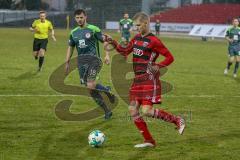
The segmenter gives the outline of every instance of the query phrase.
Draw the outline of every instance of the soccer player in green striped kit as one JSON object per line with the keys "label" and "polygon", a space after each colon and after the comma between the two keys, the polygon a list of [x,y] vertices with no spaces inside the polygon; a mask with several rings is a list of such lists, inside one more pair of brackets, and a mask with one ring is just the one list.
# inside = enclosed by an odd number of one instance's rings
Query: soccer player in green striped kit
{"label": "soccer player in green striped kit", "polygon": [[[119,25],[119,32],[121,32],[121,42],[122,42],[126,45],[127,45],[130,39],[131,35],[131,33],[130,33],[132,29],[133,25],[133,21],[129,18],[129,14],[128,13],[124,13],[124,15],[123,19],[120,20]],[[125,56],[125,59],[127,59],[127,56]]]}
{"label": "soccer player in green striped kit", "polygon": [[[101,69],[102,65],[102,61],[100,56],[99,47],[99,41],[106,45],[105,37],[99,28],[86,22],[87,16],[85,10],[79,9],[74,12],[75,19],[78,25],[79,26],[72,30],[69,39],[69,45],[67,51],[65,71],[67,75],[69,71],[70,61],[71,57],[75,47],[78,54],[78,68],[80,79],[81,84],[84,84],[89,90],[91,96],[98,105],[104,110],[105,114],[105,119],[109,119],[113,114],[104,101],[100,93],[102,90],[107,95],[111,103],[114,103],[115,98],[113,94],[110,93],[110,87],[103,86],[103,85],[96,82],[97,76]],[[105,64],[109,64],[110,60],[109,54],[106,50],[106,54],[104,60]]]}
{"label": "soccer player in green striped kit", "polygon": [[228,72],[231,66],[235,59],[235,61],[236,61],[234,70],[233,75],[234,78],[238,77],[237,76],[237,72],[239,67],[240,57],[240,27],[238,27],[239,23],[238,19],[236,18],[234,18],[232,22],[232,26],[228,29],[226,35],[226,39],[228,40],[229,44],[228,48],[229,54],[229,59],[227,64],[227,68],[224,71],[225,76]]}

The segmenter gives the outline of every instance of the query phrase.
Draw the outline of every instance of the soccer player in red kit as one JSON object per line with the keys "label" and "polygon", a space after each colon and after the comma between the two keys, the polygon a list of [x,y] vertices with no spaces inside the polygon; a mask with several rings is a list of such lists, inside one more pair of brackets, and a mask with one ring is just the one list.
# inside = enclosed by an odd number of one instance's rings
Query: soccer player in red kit
{"label": "soccer player in red kit", "polygon": [[[140,106],[142,109],[143,116],[159,119],[175,124],[179,133],[182,134],[184,130],[185,126],[185,122],[183,118],[179,116],[176,116],[161,109],[153,108],[153,104],[157,104],[161,103],[161,84],[159,79],[160,75],[160,68],[165,67],[171,64],[174,60],[173,56],[169,51],[156,36],[150,33],[150,28],[149,26],[150,22],[149,17],[147,14],[140,12],[135,15],[133,19],[135,27],[139,33],[130,41],[128,45],[124,47],[120,45],[114,40],[109,37],[109,43],[116,47],[117,51],[124,56],[133,53],[133,67],[135,75],[129,94],[130,101],[129,110],[131,116],[136,126],[144,138],[144,143],[135,145],[136,148],[150,147],[154,147],[156,145],[155,141],[149,131],[147,125],[142,117],[139,112]],[[166,57],[162,62],[158,63],[155,62],[159,55]]]}

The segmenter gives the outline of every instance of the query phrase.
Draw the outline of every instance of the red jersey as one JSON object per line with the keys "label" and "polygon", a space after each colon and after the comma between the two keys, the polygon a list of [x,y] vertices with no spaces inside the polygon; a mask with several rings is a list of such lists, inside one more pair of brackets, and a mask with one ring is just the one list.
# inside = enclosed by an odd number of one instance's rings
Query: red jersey
{"label": "red jersey", "polygon": [[[149,100],[153,103],[160,103],[161,101],[161,84],[159,79],[160,73],[154,74],[149,71],[148,68],[149,65],[158,65],[159,67],[163,67],[167,66],[173,62],[175,60],[170,52],[156,36],[151,33],[143,37],[142,38],[141,34],[137,34],[130,42],[126,48],[124,48],[120,45],[117,45],[116,50],[123,55],[127,55],[133,52],[133,68],[135,75],[134,81],[130,90],[130,100]],[[161,62],[156,64],[156,59],[160,56],[158,55],[162,55],[166,58]]]}
{"label": "red jersey", "polygon": [[[127,55],[133,52],[133,68],[136,75],[140,72],[145,71],[147,71],[146,65],[150,64],[153,65],[155,64],[160,66],[161,67],[167,66],[172,63],[174,59],[172,55],[169,51],[157,37],[151,33],[149,33],[149,34],[143,37],[139,34],[136,35],[130,42],[126,48],[124,48],[120,45],[117,46],[117,51],[123,55]],[[166,56],[165,60],[157,64],[155,62],[159,55],[163,55],[165,58]],[[142,64],[147,64],[145,65]]]}

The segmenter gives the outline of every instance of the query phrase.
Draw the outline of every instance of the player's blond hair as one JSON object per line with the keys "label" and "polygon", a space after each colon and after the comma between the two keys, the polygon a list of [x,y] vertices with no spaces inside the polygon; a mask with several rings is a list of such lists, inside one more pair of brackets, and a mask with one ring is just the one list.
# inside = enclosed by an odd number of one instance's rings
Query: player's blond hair
{"label": "player's blond hair", "polygon": [[149,15],[143,12],[139,12],[135,14],[133,18],[133,21],[139,20],[141,22],[149,22],[150,20],[149,16],[147,16]]}
{"label": "player's blond hair", "polygon": [[46,11],[42,10],[38,12],[40,13],[38,14],[46,14]]}

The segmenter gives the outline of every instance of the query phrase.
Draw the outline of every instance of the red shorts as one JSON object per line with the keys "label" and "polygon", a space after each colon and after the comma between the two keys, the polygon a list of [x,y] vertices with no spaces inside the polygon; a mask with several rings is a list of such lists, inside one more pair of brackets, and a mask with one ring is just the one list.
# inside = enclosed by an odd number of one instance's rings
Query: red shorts
{"label": "red shorts", "polygon": [[159,78],[159,76],[155,76],[147,74],[144,75],[146,76],[136,77],[135,76],[134,81],[130,89],[129,96],[130,94],[130,102],[132,101],[136,101],[141,105],[151,105],[161,103],[161,84]]}
{"label": "red shorts", "polygon": [[153,106],[153,105],[152,101],[148,100],[136,100],[136,103],[141,106],[147,105],[148,106]]}

